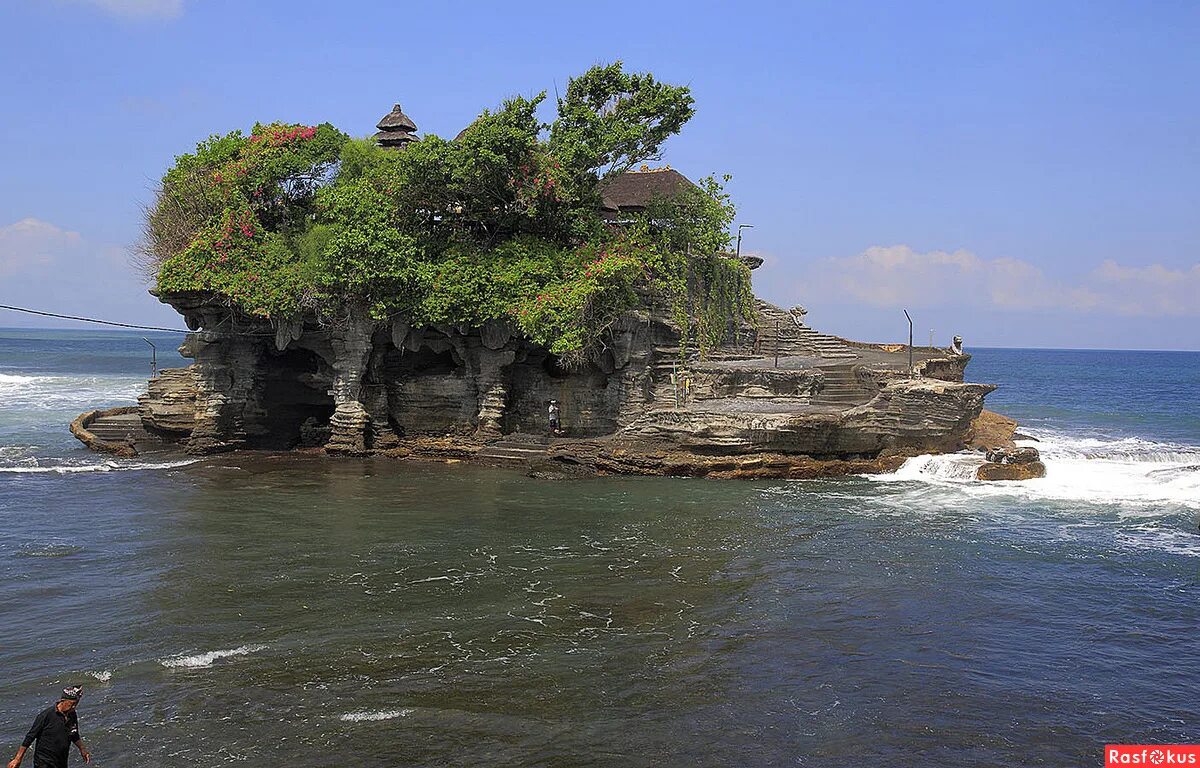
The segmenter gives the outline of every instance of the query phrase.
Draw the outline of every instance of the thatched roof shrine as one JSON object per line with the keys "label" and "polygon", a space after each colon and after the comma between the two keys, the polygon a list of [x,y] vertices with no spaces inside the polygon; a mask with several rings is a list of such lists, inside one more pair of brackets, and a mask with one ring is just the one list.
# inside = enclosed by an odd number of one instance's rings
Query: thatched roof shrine
{"label": "thatched roof shrine", "polygon": [[395,104],[392,110],[380,120],[376,127],[380,130],[373,137],[377,144],[384,147],[402,147],[409,142],[419,140],[413,133],[418,129],[415,124],[402,110],[400,104]]}
{"label": "thatched roof shrine", "polygon": [[683,175],[669,167],[658,169],[650,169],[645,165],[639,170],[626,172],[604,182],[600,190],[602,198],[602,207],[608,220],[622,219],[622,214],[636,213],[645,209],[654,198],[672,198],[688,187],[696,187],[693,183]]}

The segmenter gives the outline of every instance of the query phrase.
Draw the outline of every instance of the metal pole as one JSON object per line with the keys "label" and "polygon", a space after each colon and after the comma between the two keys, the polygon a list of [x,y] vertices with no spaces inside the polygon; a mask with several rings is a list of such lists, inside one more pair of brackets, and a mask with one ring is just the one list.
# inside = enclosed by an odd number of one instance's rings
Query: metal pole
{"label": "metal pole", "polygon": [[909,323],[909,341],[908,346],[909,356],[908,371],[910,378],[913,370],[913,325],[911,317],[905,308],[904,313]]}
{"label": "metal pole", "polygon": [[156,348],[154,344],[147,338],[143,337],[143,341],[150,345],[152,349],[152,378],[156,378],[157,374],[156,355]]}
{"label": "metal pole", "polygon": [[753,228],[754,225],[744,224],[739,224],[737,230],[737,243],[735,257],[740,259],[740,248],[742,240],[742,230],[746,228]]}
{"label": "metal pole", "polygon": [[672,370],[671,379],[673,390],[673,398],[675,410],[679,409],[678,377],[678,365],[674,361],[672,364]]}

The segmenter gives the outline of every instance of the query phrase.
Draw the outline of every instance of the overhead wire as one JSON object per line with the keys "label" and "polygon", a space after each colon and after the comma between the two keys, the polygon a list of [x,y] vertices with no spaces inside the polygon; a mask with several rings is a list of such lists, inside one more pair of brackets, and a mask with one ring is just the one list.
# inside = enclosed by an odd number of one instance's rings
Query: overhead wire
{"label": "overhead wire", "polygon": [[[132,329],[188,334],[195,332],[188,330],[118,322],[88,317],[64,314],[8,305],[0,304],[0,310],[7,310],[54,318],[78,321]],[[210,330],[214,330],[227,322],[231,325],[231,335],[272,337],[275,333],[237,331],[232,322],[233,315],[231,314]]]}
{"label": "overhead wire", "polygon": [[179,329],[124,323],[80,316],[69,315],[0,304],[0,309],[8,310],[43,316],[121,327],[135,329],[191,334],[191,331]]}

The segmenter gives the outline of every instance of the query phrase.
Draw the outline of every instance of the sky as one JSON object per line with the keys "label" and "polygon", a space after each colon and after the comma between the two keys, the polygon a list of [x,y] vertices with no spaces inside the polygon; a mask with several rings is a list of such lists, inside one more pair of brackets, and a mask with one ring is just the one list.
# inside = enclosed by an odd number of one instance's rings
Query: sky
{"label": "sky", "polygon": [[[452,137],[478,113],[509,96],[561,91],[570,75],[612,60],[693,89],[697,116],[666,144],[661,161],[693,178],[727,172],[744,229],[743,250],[766,260],[754,276],[756,293],[776,304],[808,308],[807,322],[820,330],[867,341],[894,342],[908,337],[903,308],[913,316],[916,341],[947,344],[954,333],[977,346],[1200,350],[1200,5],[1194,2],[750,3],[438,3],[181,0],[0,0],[0,162],[0,304],[179,328],[176,313],[155,301],[129,258],[156,181],[173,160],[208,135],[276,120],[309,124],[328,121],[351,135],[367,135],[396,101],[424,132]],[[0,309],[0,326],[69,326]]]}

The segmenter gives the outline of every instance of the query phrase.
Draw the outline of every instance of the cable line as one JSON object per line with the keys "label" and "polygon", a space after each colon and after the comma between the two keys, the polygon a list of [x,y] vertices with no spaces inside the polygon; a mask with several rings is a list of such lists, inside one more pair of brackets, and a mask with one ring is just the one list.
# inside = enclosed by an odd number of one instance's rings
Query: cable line
{"label": "cable line", "polygon": [[178,329],[123,323],[98,319],[42,311],[19,307],[0,304],[0,309],[22,312],[37,315],[120,327],[135,329],[159,331],[188,334],[192,331]]}

